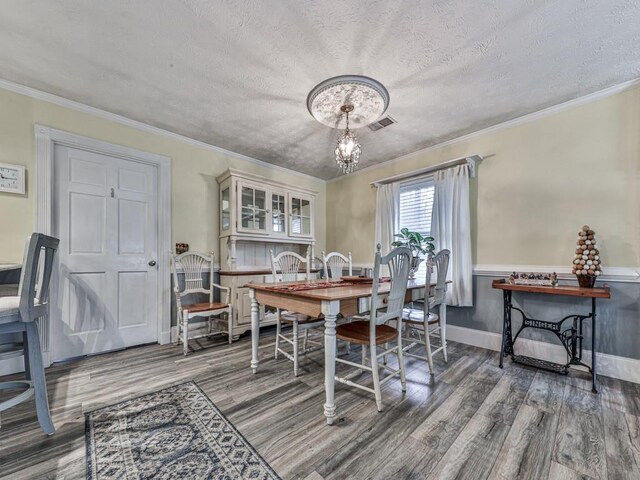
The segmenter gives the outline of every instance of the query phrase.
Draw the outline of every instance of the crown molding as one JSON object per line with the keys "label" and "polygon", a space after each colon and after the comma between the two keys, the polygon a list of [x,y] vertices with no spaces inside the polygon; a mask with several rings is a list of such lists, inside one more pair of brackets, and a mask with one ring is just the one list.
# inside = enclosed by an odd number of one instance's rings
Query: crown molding
{"label": "crown molding", "polygon": [[[158,135],[207,150],[213,151],[258,165],[327,184],[340,181],[347,177],[343,175],[327,180],[241,154],[157,127],[91,106],[6,80],[0,78],[0,88],[9,91],[78,111],[86,113],[149,133]],[[376,164],[363,168],[352,173],[348,177],[353,177],[368,171],[379,169],[453,145],[467,141],[480,136],[534,121],[559,112],[617,94],[640,85],[640,77],[583,96],[482,129],[447,141]]]}
{"label": "crown molding", "polygon": [[326,180],[241,154],[154,126],[72,100],[2,79],[0,79],[0,88],[9,91],[84,113],[90,114],[128,127],[174,140],[197,147],[249,162],[267,168],[273,169],[324,183]]}
{"label": "crown molding", "polygon": [[[636,78],[601,90],[542,109],[483,129],[460,136],[390,160],[372,165],[366,167],[355,171],[348,176],[351,177],[370,171],[372,171],[392,165],[453,145],[467,141],[480,136],[496,132],[505,129],[535,121],[560,112],[620,93],[635,87],[640,86],[640,78]],[[348,177],[344,175],[325,181],[328,183],[335,183]]]}

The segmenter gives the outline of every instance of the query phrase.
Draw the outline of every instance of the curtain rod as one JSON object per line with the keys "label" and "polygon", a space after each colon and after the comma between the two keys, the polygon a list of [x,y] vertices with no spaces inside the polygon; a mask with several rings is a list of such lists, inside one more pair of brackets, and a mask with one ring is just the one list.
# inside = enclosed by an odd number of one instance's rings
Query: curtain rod
{"label": "curtain rod", "polygon": [[406,180],[444,169],[459,165],[468,164],[470,168],[470,174],[471,178],[475,178],[476,162],[483,160],[484,157],[478,154],[459,158],[410,172],[381,179],[370,183],[370,187],[377,187],[381,185],[392,183],[398,181]]}

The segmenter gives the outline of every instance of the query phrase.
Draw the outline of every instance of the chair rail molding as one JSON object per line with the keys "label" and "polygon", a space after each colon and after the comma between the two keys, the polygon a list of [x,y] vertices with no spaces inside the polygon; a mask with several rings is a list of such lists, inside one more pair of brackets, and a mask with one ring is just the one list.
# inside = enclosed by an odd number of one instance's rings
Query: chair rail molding
{"label": "chair rail molding", "polygon": [[[539,273],[550,273],[555,272],[561,280],[576,280],[576,276],[571,273],[571,268],[567,266],[514,265],[475,264],[472,272],[476,276],[503,277],[507,277],[514,272]],[[602,275],[597,279],[600,281],[619,282],[626,283],[640,283],[640,268],[630,267],[604,267]]]}
{"label": "chair rail molding", "polygon": [[[171,230],[171,161],[169,157],[135,149],[56,129],[43,125],[35,124],[34,129],[36,148],[36,209],[35,230],[51,236],[53,229],[54,145],[62,145],[156,166],[158,173],[158,213],[159,217],[158,234],[158,266],[159,276],[158,297],[160,301],[158,324],[158,343],[163,344],[170,343],[171,319],[170,254],[172,249]],[[50,321],[45,321],[42,327],[42,345],[47,366],[51,364]],[[56,311],[53,305],[53,298],[51,311]]]}
{"label": "chair rail molding", "polygon": [[[515,265],[477,264],[473,268],[473,276],[498,277],[507,277],[514,272],[539,273],[557,273],[559,279],[566,280],[576,280],[576,276],[571,273],[571,268],[566,266]],[[616,283],[640,283],[640,267],[603,267],[603,274],[597,279],[600,281],[606,281]],[[353,268],[373,268],[373,263],[353,263]]]}

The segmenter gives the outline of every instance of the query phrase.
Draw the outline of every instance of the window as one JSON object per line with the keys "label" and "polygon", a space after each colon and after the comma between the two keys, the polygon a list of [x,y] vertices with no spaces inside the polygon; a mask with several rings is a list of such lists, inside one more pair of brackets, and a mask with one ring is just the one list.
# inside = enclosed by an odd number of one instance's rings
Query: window
{"label": "window", "polygon": [[[399,220],[398,224],[400,228],[407,228],[411,231],[416,231],[424,235],[430,235],[434,196],[434,183],[432,178],[430,177],[407,182],[400,185],[399,194]],[[426,273],[426,267],[425,262],[422,262],[416,274],[417,278],[423,278]]]}

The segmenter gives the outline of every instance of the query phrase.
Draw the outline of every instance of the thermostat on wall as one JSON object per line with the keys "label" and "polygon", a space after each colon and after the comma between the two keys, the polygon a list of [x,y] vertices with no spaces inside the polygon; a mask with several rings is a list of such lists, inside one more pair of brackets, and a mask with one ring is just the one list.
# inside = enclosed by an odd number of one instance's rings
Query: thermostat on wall
{"label": "thermostat on wall", "polygon": [[23,166],[0,163],[0,192],[6,192],[20,194],[25,194],[25,167]]}

